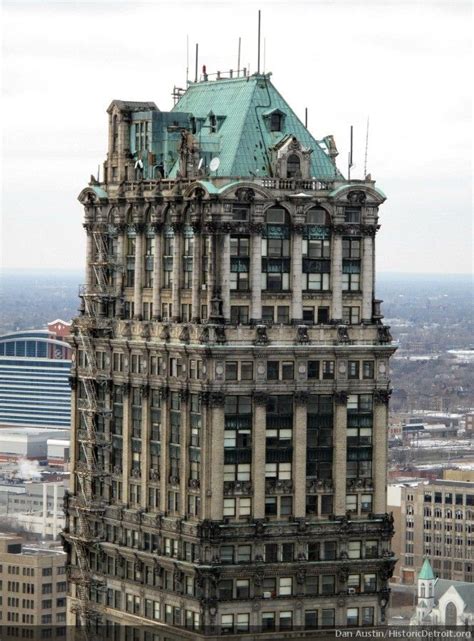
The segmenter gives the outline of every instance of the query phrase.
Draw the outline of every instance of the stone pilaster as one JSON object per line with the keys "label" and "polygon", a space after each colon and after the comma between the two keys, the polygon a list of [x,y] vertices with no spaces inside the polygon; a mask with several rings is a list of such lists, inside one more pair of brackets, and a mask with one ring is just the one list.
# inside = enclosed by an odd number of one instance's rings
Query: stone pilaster
{"label": "stone pilaster", "polygon": [[334,421],[333,460],[334,505],[334,512],[336,516],[346,515],[346,478],[347,436],[347,393],[342,391],[335,393]]}
{"label": "stone pilaster", "polygon": [[144,224],[135,224],[136,233],[135,254],[134,285],[134,317],[138,319],[142,318],[142,301],[143,279],[144,242]]}
{"label": "stone pilaster", "polygon": [[169,435],[170,431],[169,412],[169,404],[167,395],[163,393],[161,403],[161,415],[160,436],[161,440],[160,461],[160,509],[163,511],[167,509],[168,502],[167,501],[168,482],[169,472]]}
{"label": "stone pilaster", "polygon": [[142,412],[141,448],[141,507],[146,509],[148,502],[148,484],[150,468],[150,449],[149,445],[151,428],[150,427],[149,394],[148,385],[142,389],[142,398],[141,402]]}
{"label": "stone pilaster", "polygon": [[296,225],[293,227],[292,244],[291,269],[292,277],[292,320],[294,324],[301,321],[303,316],[302,309],[302,239],[303,225]]}
{"label": "stone pilaster", "polygon": [[211,467],[211,509],[210,511],[212,520],[221,520],[223,517],[223,495],[224,473],[224,426],[225,422],[224,407],[224,397],[221,398],[211,399],[209,410],[211,421],[211,459],[210,463]]}
{"label": "stone pilaster", "polygon": [[306,457],[307,435],[307,397],[302,395],[296,398],[293,437],[293,460],[292,465],[294,484],[294,515],[296,518],[305,517],[306,513]]}
{"label": "stone pilaster", "polygon": [[372,234],[368,233],[363,237],[362,275],[362,322],[371,323],[372,317],[373,293],[374,289],[373,256],[374,239]]}
{"label": "stone pilaster", "polygon": [[211,315],[212,307],[212,299],[214,294],[216,274],[215,273],[215,255],[216,249],[215,242],[216,238],[214,233],[210,232],[206,239],[208,244],[208,280],[207,299],[207,303],[208,319]]}
{"label": "stone pilaster", "polygon": [[122,501],[126,504],[129,500],[129,485],[131,462],[131,424],[130,407],[131,397],[128,386],[125,384],[123,394],[123,427],[122,436],[123,442],[122,469]]}
{"label": "stone pilaster", "polygon": [[388,445],[387,441],[388,423],[388,410],[389,392],[386,390],[376,390],[374,394],[373,429],[373,474],[374,486],[373,509],[374,513],[380,514],[386,512],[387,471],[387,451]]}
{"label": "stone pilaster", "polygon": [[331,310],[332,321],[342,321],[342,237],[340,231],[336,229],[333,236],[331,266],[332,309]]}
{"label": "stone pilaster", "polygon": [[193,227],[194,232],[193,253],[192,291],[191,306],[191,317],[194,322],[198,322],[201,317],[200,298],[202,279],[202,260],[201,253],[202,237],[200,232],[200,228],[195,224]]}
{"label": "stone pilaster", "polygon": [[257,519],[265,518],[265,474],[266,452],[266,395],[259,395],[254,398],[253,440],[252,457],[252,480],[254,491],[253,517]]}
{"label": "stone pilaster", "polygon": [[188,398],[188,394],[181,394],[180,415],[180,452],[181,456],[180,461],[180,492],[181,496],[180,507],[180,515],[184,518],[187,512],[187,501],[189,474],[189,419]]}
{"label": "stone pilaster", "polygon": [[221,238],[221,252],[220,261],[221,265],[220,274],[220,280],[222,303],[222,312],[223,316],[226,321],[230,321],[230,234],[226,231]]}
{"label": "stone pilaster", "polygon": [[173,272],[172,291],[172,320],[179,323],[181,316],[181,303],[180,298],[182,274],[182,246],[183,242],[182,231],[182,225],[178,223],[173,224],[174,236]]}
{"label": "stone pilaster", "polygon": [[93,271],[92,264],[94,256],[94,246],[92,226],[91,224],[83,224],[86,231],[86,259],[85,282],[85,293],[90,295],[92,286],[93,278]]}
{"label": "stone pilaster", "polygon": [[155,251],[153,265],[153,283],[152,296],[153,318],[157,319],[161,319],[161,298],[162,276],[162,224],[154,224],[155,238]]}
{"label": "stone pilaster", "polygon": [[255,322],[257,321],[261,321],[262,315],[261,275],[262,263],[262,245],[261,226],[256,226],[256,230],[251,237],[250,279],[251,293],[250,319]]}

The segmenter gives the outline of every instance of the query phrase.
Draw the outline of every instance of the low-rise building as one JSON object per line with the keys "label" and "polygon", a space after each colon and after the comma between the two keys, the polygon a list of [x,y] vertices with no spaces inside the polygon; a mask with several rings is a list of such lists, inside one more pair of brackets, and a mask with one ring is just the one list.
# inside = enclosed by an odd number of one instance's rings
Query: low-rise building
{"label": "low-rise building", "polygon": [[392,544],[394,553],[398,559],[394,572],[394,580],[401,583],[414,584],[423,564],[425,557],[429,559],[437,576],[443,579],[468,582],[474,582],[474,483],[440,479],[426,482],[416,482],[390,485],[388,491],[388,511],[393,512],[396,535]]}
{"label": "low-rise building", "polygon": [[24,542],[20,536],[0,533],[0,624],[5,625],[42,625],[44,630],[54,626],[57,638],[59,629],[64,628],[65,636],[67,582],[66,577],[66,554],[60,549],[37,546]]}

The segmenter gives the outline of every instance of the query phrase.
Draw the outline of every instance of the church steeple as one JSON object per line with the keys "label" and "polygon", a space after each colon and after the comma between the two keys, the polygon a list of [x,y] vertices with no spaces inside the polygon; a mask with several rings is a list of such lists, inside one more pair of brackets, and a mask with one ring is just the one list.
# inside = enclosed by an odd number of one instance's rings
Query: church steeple
{"label": "church steeple", "polygon": [[430,613],[434,606],[434,591],[436,580],[432,567],[428,558],[425,558],[420,572],[418,576],[418,588],[417,593],[418,599],[416,612],[416,616],[418,623],[422,623],[425,617]]}

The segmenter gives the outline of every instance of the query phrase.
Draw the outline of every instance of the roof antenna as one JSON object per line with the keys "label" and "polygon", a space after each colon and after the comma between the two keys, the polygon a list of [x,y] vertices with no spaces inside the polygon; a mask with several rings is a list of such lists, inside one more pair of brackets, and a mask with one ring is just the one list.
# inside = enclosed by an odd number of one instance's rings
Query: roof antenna
{"label": "roof antenna", "polygon": [[257,69],[257,74],[260,74],[260,61],[261,41],[261,10],[259,10],[258,13],[258,48]]}
{"label": "roof antenna", "polygon": [[309,127],[308,126],[308,109],[309,108],[305,107],[305,128]]}
{"label": "roof antenna", "polygon": [[264,36],[263,45],[263,73],[265,73],[266,65],[266,39]]}
{"label": "roof antenna", "polygon": [[353,127],[351,124],[350,129],[350,150],[348,156],[348,180],[350,180],[350,172],[351,168],[353,165]]}
{"label": "roof antenna", "polygon": [[189,81],[189,35],[187,35],[186,38],[186,87],[188,87]]}
{"label": "roof antenna", "polygon": [[197,42],[196,44],[195,47],[195,83],[199,82],[198,81],[198,50],[199,46]]}
{"label": "roof antenna", "polygon": [[367,166],[368,150],[369,130],[369,116],[367,117],[366,136],[365,152],[364,169],[364,178],[368,177],[367,176]]}
{"label": "roof antenna", "polygon": [[241,37],[239,37],[238,42],[238,54],[237,71],[237,75],[239,78],[240,74],[240,70],[241,52]]}

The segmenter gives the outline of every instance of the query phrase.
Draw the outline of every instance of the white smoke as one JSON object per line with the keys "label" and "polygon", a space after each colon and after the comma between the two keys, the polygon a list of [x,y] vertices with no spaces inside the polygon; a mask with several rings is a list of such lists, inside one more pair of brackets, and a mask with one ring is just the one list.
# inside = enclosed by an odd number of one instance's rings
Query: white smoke
{"label": "white smoke", "polygon": [[25,459],[19,459],[17,466],[17,477],[21,478],[24,480],[37,480],[41,479],[41,474],[39,470],[39,465],[38,461],[32,461]]}

